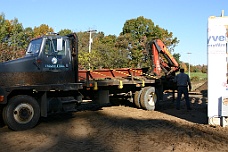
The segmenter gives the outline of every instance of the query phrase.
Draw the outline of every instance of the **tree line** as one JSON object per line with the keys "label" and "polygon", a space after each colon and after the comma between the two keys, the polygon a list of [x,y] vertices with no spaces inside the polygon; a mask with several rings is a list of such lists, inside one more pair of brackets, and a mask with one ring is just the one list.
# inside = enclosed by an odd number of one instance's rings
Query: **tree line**
{"label": "tree line", "polygon": [[[182,67],[186,68],[188,67],[185,62],[179,60],[180,58],[180,54],[174,52],[174,48],[179,42],[178,38],[173,36],[173,33],[157,25],[150,19],[144,18],[143,16],[139,16],[139,17],[132,19],[126,21],[123,26],[122,31],[118,36],[114,35],[105,35],[105,33],[101,31],[92,34],[92,48],[90,53],[89,50],[89,43],[90,41],[89,32],[85,31],[77,32],[78,37],[79,41],[79,69],[86,69],[93,68],[91,69],[108,68],[138,68],[147,67],[149,64],[145,51],[146,49],[146,44],[150,41],[154,39],[161,39],[173,55],[175,59],[179,62]],[[36,37],[41,36],[50,32],[54,32],[53,28],[45,24],[41,24],[40,26],[32,28],[33,27],[28,27],[24,28],[22,24],[15,18],[11,20],[6,19],[3,13],[0,16],[0,62],[15,59],[21,57],[25,54],[26,48],[28,44],[31,39]],[[69,34],[74,32],[69,29],[62,29],[56,33],[60,35],[64,35]],[[201,69],[203,67],[199,65],[196,69]]]}

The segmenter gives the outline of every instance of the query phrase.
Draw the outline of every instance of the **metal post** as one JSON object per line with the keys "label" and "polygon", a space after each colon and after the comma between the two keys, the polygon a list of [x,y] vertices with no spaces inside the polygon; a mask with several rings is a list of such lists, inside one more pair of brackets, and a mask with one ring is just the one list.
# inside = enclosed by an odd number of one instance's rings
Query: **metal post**
{"label": "metal post", "polygon": [[90,69],[90,60],[91,46],[93,41],[92,38],[92,33],[94,33],[98,30],[90,30],[86,32],[89,32],[89,71]]}
{"label": "metal post", "polygon": [[192,53],[188,52],[187,54],[189,55],[189,78],[190,76],[190,54]]}

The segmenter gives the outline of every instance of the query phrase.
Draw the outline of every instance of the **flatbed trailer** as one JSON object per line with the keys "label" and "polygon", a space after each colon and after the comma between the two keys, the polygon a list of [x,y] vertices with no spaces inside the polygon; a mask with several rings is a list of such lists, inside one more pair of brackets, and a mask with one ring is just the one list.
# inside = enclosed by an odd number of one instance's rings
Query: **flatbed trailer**
{"label": "flatbed trailer", "polygon": [[[142,86],[146,84],[144,83],[155,83],[155,77],[151,76],[145,74],[145,69],[140,68],[136,69],[124,68],[120,68],[122,69],[109,69],[91,70],[79,70],[79,82],[84,82],[84,85],[87,87],[91,87],[91,84],[96,83],[97,83],[98,86],[110,86],[115,85],[113,86],[119,85],[120,88],[122,88],[122,84],[136,84]],[[145,77],[147,76],[148,78]]]}
{"label": "flatbed trailer", "polygon": [[110,69],[88,70],[79,70],[79,80],[83,85],[83,90],[80,92],[88,98],[96,101],[101,104],[105,104],[110,102],[109,99],[112,98],[128,98],[133,99],[133,102],[137,108],[141,108],[147,110],[154,110],[155,106],[158,101],[163,99],[163,93],[164,89],[172,89],[173,85],[168,84],[166,79],[158,78],[155,76],[147,74],[148,68],[123,68],[119,69]]}

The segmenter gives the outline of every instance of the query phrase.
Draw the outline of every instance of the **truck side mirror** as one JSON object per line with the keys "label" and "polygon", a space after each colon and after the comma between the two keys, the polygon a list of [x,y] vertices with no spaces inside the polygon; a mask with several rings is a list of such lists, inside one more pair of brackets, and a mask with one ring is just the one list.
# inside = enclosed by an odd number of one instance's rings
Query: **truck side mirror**
{"label": "truck side mirror", "polygon": [[63,49],[62,44],[63,41],[62,38],[58,38],[57,41],[57,52],[60,51],[64,50]]}

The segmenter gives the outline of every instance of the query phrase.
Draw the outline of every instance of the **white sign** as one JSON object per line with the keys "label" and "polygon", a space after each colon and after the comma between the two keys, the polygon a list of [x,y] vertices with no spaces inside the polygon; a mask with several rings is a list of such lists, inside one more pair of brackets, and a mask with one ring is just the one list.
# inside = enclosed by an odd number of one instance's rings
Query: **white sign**
{"label": "white sign", "polygon": [[228,95],[227,74],[227,41],[228,17],[220,16],[222,17],[216,17],[212,16],[208,18],[208,33],[207,40],[208,62],[208,119],[208,123],[211,124],[216,125],[220,125],[220,117],[221,115],[220,110],[221,106],[220,105],[222,97]]}

